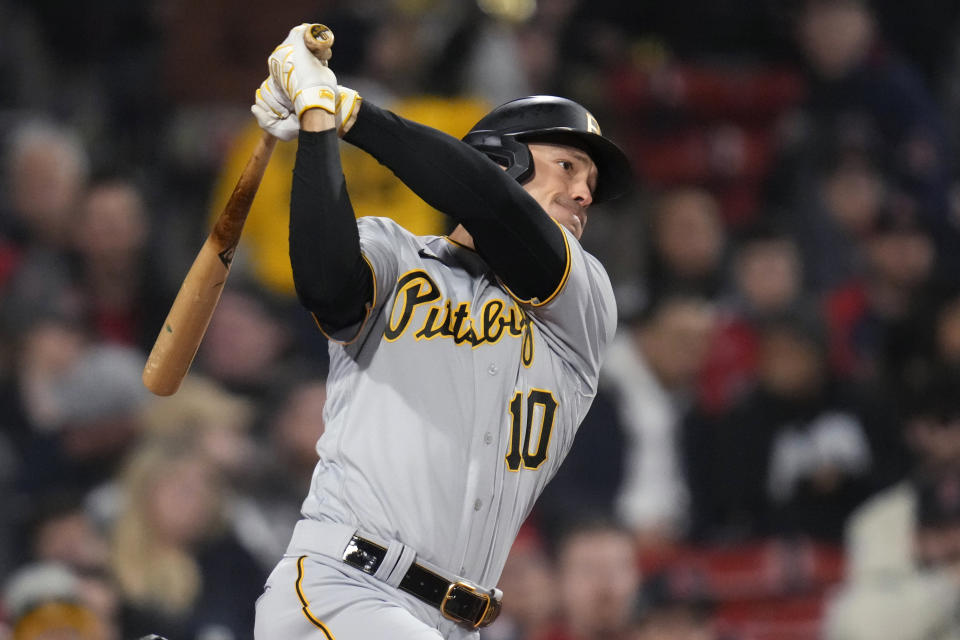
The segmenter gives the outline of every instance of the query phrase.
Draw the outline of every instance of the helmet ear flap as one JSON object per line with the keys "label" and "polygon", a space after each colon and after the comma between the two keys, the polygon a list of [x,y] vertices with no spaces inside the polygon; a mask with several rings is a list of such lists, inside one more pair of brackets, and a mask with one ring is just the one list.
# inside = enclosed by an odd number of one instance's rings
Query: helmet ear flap
{"label": "helmet ear flap", "polygon": [[615,198],[629,191],[633,180],[633,173],[628,158],[616,144],[603,137],[594,117],[581,105],[571,100],[555,96],[539,95],[515,99],[496,107],[479,121],[461,140],[476,148],[507,169],[507,173],[521,183],[531,179],[535,168],[527,143],[535,140],[577,147],[588,153],[598,170],[598,181],[593,196],[593,204]]}
{"label": "helmet ear flap", "polygon": [[502,166],[506,167],[506,173],[522,184],[533,176],[534,168],[532,156],[526,144],[516,139],[514,135],[480,134],[470,134],[463,140]]}

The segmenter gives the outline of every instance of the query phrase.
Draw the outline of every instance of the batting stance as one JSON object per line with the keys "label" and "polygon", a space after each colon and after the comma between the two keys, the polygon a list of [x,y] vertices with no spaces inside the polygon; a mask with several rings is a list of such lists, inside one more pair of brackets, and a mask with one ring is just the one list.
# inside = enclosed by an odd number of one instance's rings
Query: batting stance
{"label": "batting stance", "polygon": [[[297,294],[331,342],[325,433],[318,443],[319,463],[287,552],[271,575],[257,604],[256,639],[307,638],[320,640],[472,638],[496,617],[502,595],[495,587],[517,531],[568,450],[595,393],[603,349],[615,331],[616,314],[611,285],[602,265],[579,245],[590,204],[620,195],[630,183],[630,170],[624,154],[601,134],[596,121],[582,106],[560,97],[538,96],[515,100],[493,110],[461,141],[360,100],[354,91],[338,87],[332,71],[312,57],[303,45],[300,25],[270,57],[271,75],[260,88],[253,110],[263,128],[280,137],[299,136],[290,211],[290,252]],[[460,223],[448,237],[416,237],[385,217],[354,218],[339,160],[338,128],[345,140],[377,158],[424,200]]]}

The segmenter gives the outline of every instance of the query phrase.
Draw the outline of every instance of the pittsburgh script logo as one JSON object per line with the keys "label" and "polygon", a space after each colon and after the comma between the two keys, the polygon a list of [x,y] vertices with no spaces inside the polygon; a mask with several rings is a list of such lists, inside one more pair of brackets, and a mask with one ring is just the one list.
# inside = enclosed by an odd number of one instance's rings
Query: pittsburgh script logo
{"label": "pittsburgh script logo", "polygon": [[461,302],[455,305],[449,298],[440,302],[442,296],[438,286],[424,270],[414,270],[398,278],[397,291],[384,333],[385,339],[391,342],[401,337],[409,327],[416,310],[423,305],[428,305],[426,316],[420,327],[413,335],[416,340],[428,340],[436,338],[450,338],[458,345],[465,344],[475,348],[485,344],[495,344],[505,335],[522,338],[521,355],[523,365],[529,367],[533,360],[533,342],[532,325],[518,305],[494,298],[484,304],[478,317],[471,313],[471,302]]}

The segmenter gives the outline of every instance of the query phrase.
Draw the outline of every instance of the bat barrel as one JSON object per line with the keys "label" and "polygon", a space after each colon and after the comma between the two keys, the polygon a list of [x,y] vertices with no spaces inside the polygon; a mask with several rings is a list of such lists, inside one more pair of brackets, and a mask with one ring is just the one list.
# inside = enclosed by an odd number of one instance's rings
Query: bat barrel
{"label": "bat barrel", "polygon": [[244,224],[276,143],[276,138],[264,132],[250,157],[231,196],[187,274],[164,322],[145,365],[142,377],[144,385],[156,395],[169,396],[176,392],[188,372],[221,295]]}

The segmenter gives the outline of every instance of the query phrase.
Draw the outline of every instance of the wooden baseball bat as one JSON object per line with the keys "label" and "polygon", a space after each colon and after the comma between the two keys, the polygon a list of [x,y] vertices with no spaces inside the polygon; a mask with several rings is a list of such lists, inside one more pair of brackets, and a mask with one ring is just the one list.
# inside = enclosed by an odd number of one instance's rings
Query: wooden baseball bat
{"label": "wooden baseball bat", "polygon": [[[276,143],[277,139],[264,131],[242,172],[228,201],[188,272],[162,326],[145,365],[142,376],[143,383],[152,392],[161,396],[169,396],[177,391],[190,368],[222,292],[244,224]],[[325,63],[330,57],[330,48],[333,42],[333,33],[325,25],[314,24],[304,32],[305,42],[313,54]]]}

